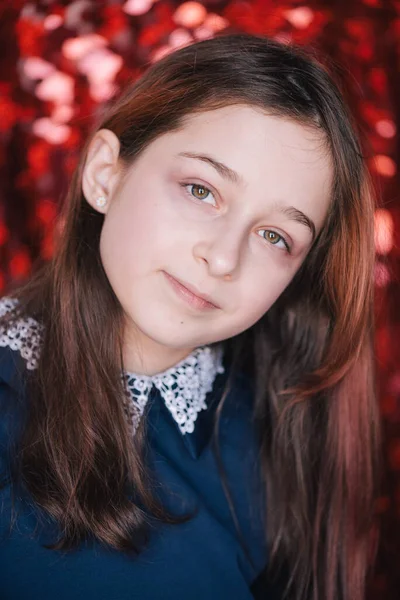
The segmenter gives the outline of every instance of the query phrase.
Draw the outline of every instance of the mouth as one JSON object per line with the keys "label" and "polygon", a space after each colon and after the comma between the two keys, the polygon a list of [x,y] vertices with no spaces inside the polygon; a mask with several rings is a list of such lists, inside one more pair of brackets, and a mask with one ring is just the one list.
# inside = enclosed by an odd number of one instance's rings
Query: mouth
{"label": "mouth", "polygon": [[221,308],[206,294],[202,294],[193,286],[177,279],[164,271],[162,271],[171,286],[180,298],[193,307],[199,309],[216,309]]}

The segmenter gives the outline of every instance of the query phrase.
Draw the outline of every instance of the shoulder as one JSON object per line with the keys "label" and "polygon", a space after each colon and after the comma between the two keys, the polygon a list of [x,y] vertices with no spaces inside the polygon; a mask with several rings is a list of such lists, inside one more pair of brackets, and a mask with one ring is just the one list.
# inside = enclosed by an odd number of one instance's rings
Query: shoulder
{"label": "shoulder", "polygon": [[8,462],[9,451],[17,437],[17,432],[24,421],[24,415],[26,415],[25,392],[26,375],[37,367],[40,350],[42,329],[40,324],[32,318],[18,315],[18,301],[10,297],[2,297],[0,301],[0,471],[4,476],[4,469]]}
{"label": "shoulder", "polygon": [[226,409],[227,416],[231,414],[234,415],[239,416],[240,420],[244,419],[246,421],[252,418],[254,407],[254,386],[251,377],[242,371],[238,371],[233,374],[231,381]]}
{"label": "shoulder", "polygon": [[19,315],[18,310],[18,301],[10,297],[2,297],[0,301],[0,463],[3,462],[5,449],[14,438],[15,427],[23,422],[26,412],[26,387],[27,375],[37,367],[41,344],[41,325],[32,318]]}
{"label": "shoulder", "polygon": [[43,326],[30,316],[24,315],[25,316],[18,315],[18,300],[11,297],[4,297],[0,299],[0,348],[10,351],[16,352],[21,358],[25,360],[27,369],[32,370],[37,367],[40,351],[43,330]]}
{"label": "shoulder", "polygon": [[222,405],[220,435],[229,453],[233,450],[241,455],[243,447],[248,449],[248,458],[252,454],[251,449],[254,451],[254,461],[258,455],[259,437],[258,427],[255,420],[255,413],[254,409],[255,399],[254,386],[251,377],[242,371],[238,371],[232,375],[226,398]]}
{"label": "shoulder", "polygon": [[18,300],[9,296],[0,298],[0,381],[4,382],[13,387],[17,384],[20,377],[26,370],[30,371],[34,370],[37,366],[40,353],[43,330],[43,326],[33,318],[25,315],[23,316],[18,314]]}

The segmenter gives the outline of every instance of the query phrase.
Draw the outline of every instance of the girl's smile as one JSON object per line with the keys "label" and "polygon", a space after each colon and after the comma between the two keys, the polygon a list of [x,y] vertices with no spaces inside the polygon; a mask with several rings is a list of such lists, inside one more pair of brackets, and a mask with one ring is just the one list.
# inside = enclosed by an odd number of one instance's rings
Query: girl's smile
{"label": "girl's smile", "polygon": [[184,284],[176,278],[165,272],[164,273],[167,280],[178,296],[191,306],[199,310],[212,309],[221,308],[211,301],[209,297],[197,291],[194,291],[194,286],[186,283]]}

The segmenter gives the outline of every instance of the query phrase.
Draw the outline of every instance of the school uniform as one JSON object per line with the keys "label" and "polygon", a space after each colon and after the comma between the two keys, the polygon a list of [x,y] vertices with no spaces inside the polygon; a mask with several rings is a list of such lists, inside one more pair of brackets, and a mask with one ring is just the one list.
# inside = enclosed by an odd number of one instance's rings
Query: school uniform
{"label": "school uniform", "polygon": [[[44,516],[25,493],[15,498],[16,519],[13,525],[10,472],[9,465],[29,398],[24,385],[24,374],[36,368],[43,329],[35,320],[25,318],[8,328],[0,329],[0,489],[0,599],[5,600],[68,600],[72,599],[97,600],[155,600],[221,600],[226,599],[251,600],[260,575],[268,561],[265,539],[264,500],[260,478],[259,451],[252,416],[252,392],[250,383],[244,374],[237,373],[223,409],[219,434],[221,457],[231,493],[240,534],[237,530],[223,487],[211,440],[215,411],[221,397],[228,370],[221,347],[200,347],[176,366],[152,378],[124,372],[128,403],[127,417],[131,419],[133,434],[141,419],[145,419],[150,463],[158,482],[157,493],[166,508],[177,514],[196,513],[189,521],[176,525],[158,525],[151,530],[149,543],[135,559],[93,541],[82,543],[76,551],[64,553],[47,549],[43,545],[57,541],[58,525]],[[15,300],[3,297],[0,301],[0,316],[14,307]],[[273,599],[276,595],[264,596],[265,587],[260,597]]]}

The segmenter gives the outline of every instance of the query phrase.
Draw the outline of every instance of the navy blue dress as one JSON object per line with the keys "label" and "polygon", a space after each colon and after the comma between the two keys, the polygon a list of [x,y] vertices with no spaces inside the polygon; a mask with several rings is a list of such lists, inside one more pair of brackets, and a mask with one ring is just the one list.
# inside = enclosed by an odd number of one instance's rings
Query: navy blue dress
{"label": "navy blue dress", "polygon": [[[218,374],[207,397],[207,409],[199,414],[194,432],[183,436],[156,389],[152,390],[146,410],[146,419],[151,461],[161,487],[160,494],[164,505],[177,513],[195,508],[197,512],[188,522],[176,525],[161,525],[152,531],[149,544],[138,557],[132,558],[94,542],[86,542],[75,551],[64,553],[44,548],[44,544],[55,542],[57,538],[57,526],[47,518],[38,520],[38,510],[28,497],[21,495],[15,498],[16,518],[12,513],[9,463],[27,400],[23,382],[26,363],[18,351],[3,346],[0,350],[0,564],[0,599],[5,600],[68,600],[72,599],[97,600],[155,600],[220,600],[226,599],[249,600],[254,597],[252,587],[267,563],[262,494],[259,473],[258,449],[252,418],[252,393],[245,375],[238,374],[225,404],[221,419],[220,440],[221,455],[231,491],[241,535],[239,536],[224,492],[211,441],[214,412],[220,398],[226,374]],[[263,593],[261,597],[269,599],[276,596]]]}

